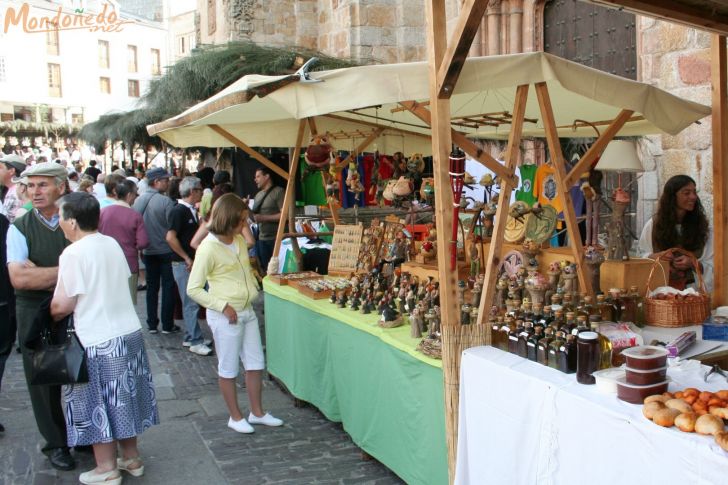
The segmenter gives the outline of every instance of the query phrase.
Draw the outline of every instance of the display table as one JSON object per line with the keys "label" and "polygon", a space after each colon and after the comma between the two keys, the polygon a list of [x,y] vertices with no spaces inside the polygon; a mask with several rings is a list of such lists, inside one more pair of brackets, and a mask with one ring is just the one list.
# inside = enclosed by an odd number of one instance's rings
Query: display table
{"label": "display table", "polygon": [[413,484],[448,484],[444,415],[444,395],[441,362],[427,357],[415,351],[418,340],[409,337],[409,325],[393,329],[378,328],[376,315],[366,315],[347,309],[339,309],[326,300],[311,300],[289,286],[280,286],[265,279],[265,299],[267,367],[269,372],[282,381],[294,396],[314,405],[330,420],[340,422],[356,444],[407,482]]}
{"label": "display table", "polygon": [[[464,351],[461,366],[459,428],[455,483],[462,484],[632,484],[710,484],[727,483],[728,454],[716,445],[713,438],[659,427],[642,416],[642,406],[623,402],[613,394],[601,394],[595,387],[577,384],[574,374],[568,375],[491,347],[477,347]],[[711,391],[728,388],[725,379],[716,378],[705,384],[692,372],[672,371],[668,372],[673,380],[668,390],[673,391],[689,386]]]}

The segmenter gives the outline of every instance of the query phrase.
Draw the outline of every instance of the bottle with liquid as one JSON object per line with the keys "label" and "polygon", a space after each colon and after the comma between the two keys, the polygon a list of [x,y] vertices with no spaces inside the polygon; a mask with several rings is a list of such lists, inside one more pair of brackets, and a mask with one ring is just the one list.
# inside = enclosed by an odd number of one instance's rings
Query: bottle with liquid
{"label": "bottle with liquid", "polygon": [[527,358],[532,361],[537,362],[537,354],[539,341],[544,337],[543,330],[541,327],[534,327],[534,333],[530,335],[527,341]]}
{"label": "bottle with liquid", "polygon": [[582,302],[577,311],[577,316],[581,315],[585,315],[587,318],[591,315],[596,313],[596,310],[593,304],[593,298],[587,294],[583,299]]}
{"label": "bottle with liquid", "polygon": [[577,321],[576,328],[572,330],[572,334],[577,335],[585,331],[589,331],[590,327],[586,316],[582,315],[577,317]]}
{"label": "bottle with liquid", "polygon": [[548,358],[547,365],[554,369],[559,370],[559,356],[562,348],[566,342],[564,333],[561,331],[556,331],[555,336],[548,345]]}
{"label": "bottle with liquid", "polygon": [[609,290],[610,298],[614,313],[614,319],[611,321],[617,322],[622,321],[622,317],[623,303],[622,296],[623,294],[621,289],[617,288],[613,288]]}
{"label": "bottle with liquid", "polygon": [[502,350],[502,343],[503,335],[500,331],[503,323],[503,317],[495,317],[490,320],[489,324],[491,328],[491,345],[494,347]]}
{"label": "bottle with liquid", "polygon": [[543,308],[542,316],[539,320],[539,322],[543,324],[544,327],[551,326],[552,323],[554,319],[553,313],[550,305],[548,305]]}
{"label": "bottle with liquid", "polygon": [[644,327],[646,323],[645,318],[645,312],[644,299],[640,293],[638,286],[630,286],[630,294],[632,303],[634,310],[634,318],[633,322],[640,328]]}
{"label": "bottle with liquid", "polygon": [[597,305],[602,321],[615,321],[615,315],[614,308],[611,303],[612,302],[607,302],[605,295],[599,294],[597,297]]}
{"label": "bottle with liquid", "polygon": [[566,314],[565,312],[566,324],[567,329],[568,327],[569,333],[573,333],[576,328],[577,328],[577,324],[576,317],[574,312],[567,312]]}
{"label": "bottle with liquid", "polygon": [[513,354],[518,355],[519,343],[519,337],[524,329],[523,325],[523,321],[517,320],[510,326],[510,330],[508,336],[508,351]]}
{"label": "bottle with liquid", "polygon": [[559,348],[559,352],[557,356],[558,360],[558,370],[568,374],[577,372],[577,336],[573,335],[566,335],[562,345]]}
{"label": "bottle with liquid", "polygon": [[577,339],[577,381],[581,384],[595,384],[595,379],[592,374],[600,368],[600,359],[599,334],[596,332],[582,332]]}
{"label": "bottle with liquid", "polygon": [[562,310],[563,310],[566,315],[570,312],[575,312],[576,308],[573,301],[573,297],[571,293],[566,293],[563,295],[563,299]]}
{"label": "bottle with liquid", "polygon": [[593,322],[590,324],[591,332],[596,333],[598,337],[599,359],[598,370],[610,368],[612,367],[612,344],[609,338],[599,332],[599,323]]}
{"label": "bottle with liquid", "polygon": [[515,322],[510,319],[503,319],[503,317],[498,317],[502,322],[499,330],[500,336],[499,345],[500,343],[500,349],[506,352],[509,352],[509,335],[511,331],[515,331]]}
{"label": "bottle with liquid", "polygon": [[523,322],[523,329],[519,336],[518,341],[518,350],[517,354],[521,357],[528,358],[528,342],[534,331],[532,322]]}
{"label": "bottle with liquid", "polygon": [[562,310],[562,298],[561,294],[557,293],[554,293],[551,297],[551,307],[553,312],[557,311]]}
{"label": "bottle with liquid", "polygon": [[554,340],[554,333],[552,327],[546,327],[544,331],[544,335],[539,341],[537,345],[537,362],[543,365],[548,366],[549,352],[549,347],[550,343]]}

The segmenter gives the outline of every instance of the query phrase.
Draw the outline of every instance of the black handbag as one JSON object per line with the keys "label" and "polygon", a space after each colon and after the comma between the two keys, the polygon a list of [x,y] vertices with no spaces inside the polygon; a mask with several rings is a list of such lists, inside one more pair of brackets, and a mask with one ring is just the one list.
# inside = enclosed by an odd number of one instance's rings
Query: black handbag
{"label": "black handbag", "polygon": [[26,352],[31,360],[31,366],[30,385],[61,385],[83,383],[88,382],[88,375],[85,350],[81,344],[75,332],[72,314],[53,324],[50,314],[50,305],[42,304],[36,317],[36,323],[42,322],[38,338],[26,343]]}

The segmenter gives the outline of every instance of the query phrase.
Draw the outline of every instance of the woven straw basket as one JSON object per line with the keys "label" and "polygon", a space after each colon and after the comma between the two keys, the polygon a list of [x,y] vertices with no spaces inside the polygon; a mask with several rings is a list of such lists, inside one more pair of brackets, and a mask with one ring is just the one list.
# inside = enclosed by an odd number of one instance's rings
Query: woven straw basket
{"label": "woven straw basket", "polygon": [[[679,248],[673,248],[659,253],[656,257],[648,277],[645,299],[645,317],[648,325],[670,328],[676,328],[700,324],[705,320],[710,313],[710,297],[707,293],[699,263],[692,253]],[[699,297],[694,301],[660,300],[649,297],[652,278],[657,266],[662,269],[666,284],[669,282],[660,262],[668,253],[678,252],[689,257],[692,261],[698,281],[698,289]]]}

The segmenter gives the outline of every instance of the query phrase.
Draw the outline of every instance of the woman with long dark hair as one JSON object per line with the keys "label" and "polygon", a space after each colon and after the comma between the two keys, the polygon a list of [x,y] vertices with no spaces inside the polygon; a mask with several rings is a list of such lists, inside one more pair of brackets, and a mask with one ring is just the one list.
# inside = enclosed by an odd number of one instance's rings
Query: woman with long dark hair
{"label": "woman with long dark hair", "polygon": [[[699,260],[707,289],[712,291],[713,273],[713,256],[712,233],[702,204],[698,196],[695,181],[687,175],[677,175],[670,178],[665,185],[656,214],[644,225],[639,242],[639,249],[642,256],[652,258],[658,253],[673,248],[680,248],[690,252]],[[670,264],[669,285],[681,289],[696,281],[691,258],[677,253],[665,255]]]}

